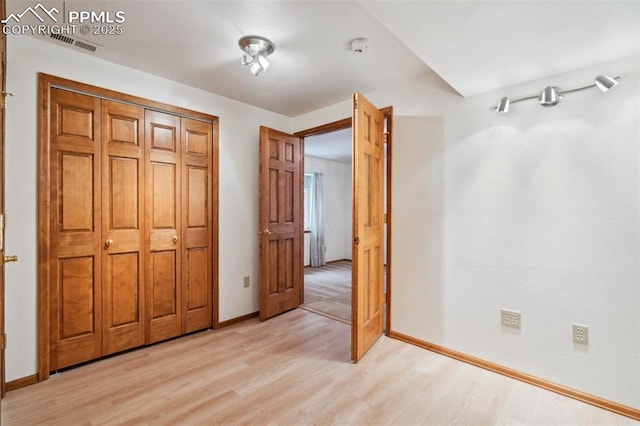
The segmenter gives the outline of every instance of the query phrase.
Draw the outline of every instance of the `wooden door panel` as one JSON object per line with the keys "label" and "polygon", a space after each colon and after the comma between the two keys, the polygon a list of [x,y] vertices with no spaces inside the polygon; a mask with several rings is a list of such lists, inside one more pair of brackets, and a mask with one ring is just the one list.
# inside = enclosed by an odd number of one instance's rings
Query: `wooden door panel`
{"label": "wooden door panel", "polygon": [[[5,126],[5,108],[0,107],[0,215],[1,219],[0,228],[0,259],[4,259],[5,253],[5,195],[5,158],[4,154]],[[5,297],[4,261],[0,261],[0,333],[2,344],[0,347],[0,399],[4,398],[5,392]],[[6,36],[3,31],[0,35],[0,92],[6,93]],[[0,20],[6,19],[6,4],[5,0],[0,0]],[[2,403],[0,400],[0,420],[2,417]],[[0,96],[0,103],[4,103],[4,96]]]}
{"label": "wooden door panel", "polygon": [[56,337],[55,369],[61,368],[95,358],[101,355],[100,336],[100,325],[98,321],[99,303],[97,295],[101,290],[96,286],[99,281],[97,274],[97,263],[94,256],[58,259],[57,266],[59,273],[52,289],[52,310],[58,313],[52,325],[53,333]]}
{"label": "wooden door panel", "polygon": [[260,289],[260,316],[263,320],[299,306],[302,287],[302,245],[303,227],[301,187],[302,183],[302,142],[299,138],[270,129],[261,126],[260,133]]}
{"label": "wooden door panel", "polygon": [[[147,115],[152,117],[149,126],[149,133],[147,136],[149,144],[148,147],[153,150],[163,150],[172,153],[177,153],[177,149],[179,130],[176,123],[179,122],[179,118],[168,114],[148,111]],[[160,116],[165,116],[161,118]]]}
{"label": "wooden door panel", "polygon": [[51,154],[50,159],[51,181],[51,272],[50,315],[51,321],[50,346],[51,366],[53,370],[92,359],[101,355],[102,316],[101,297],[101,229],[100,225],[101,197],[101,128],[100,124],[101,108],[99,99],[58,89],[52,89],[50,115]]}
{"label": "wooden door panel", "polygon": [[358,361],[383,333],[383,309],[384,305],[383,280],[383,242],[384,220],[383,207],[384,181],[383,177],[384,165],[384,114],[357,92],[354,96],[354,115],[353,138],[354,153],[353,164],[353,231],[354,239],[352,255],[353,259],[352,296],[352,360]]}
{"label": "wooden door panel", "polygon": [[144,344],[144,250],[142,225],[144,220],[141,198],[144,193],[144,182],[143,167],[144,153],[143,149],[144,109],[136,106],[104,100],[102,111],[102,122],[103,134],[102,153],[103,165],[102,234],[104,239],[102,252],[103,270],[102,280],[103,292],[102,302],[103,312],[103,355],[109,354],[132,348]]}
{"label": "wooden door panel", "polygon": [[109,203],[108,218],[110,222],[109,226],[111,230],[139,230],[140,216],[139,199],[140,193],[139,188],[140,180],[139,176],[141,173],[140,166],[140,162],[138,158],[126,158],[111,156],[109,159],[108,168],[109,172],[107,189],[109,198]]}
{"label": "wooden door panel", "polygon": [[187,229],[191,229],[204,228],[208,227],[208,206],[209,202],[208,177],[207,169],[199,167],[187,167],[187,186],[186,191],[187,201],[186,208],[187,206],[186,225]]}
{"label": "wooden door panel", "polygon": [[208,278],[209,277],[208,264],[209,254],[207,248],[198,248],[194,249],[188,249],[186,253],[186,266],[185,270],[186,276],[185,282],[188,283],[186,294],[186,311],[191,312],[208,307],[209,303]]}
{"label": "wooden door panel", "polygon": [[184,321],[183,329],[185,333],[211,327],[213,323],[213,304],[212,299],[213,289],[211,265],[213,261],[212,246],[213,237],[212,170],[212,145],[213,129],[212,124],[190,119],[182,118],[182,127],[183,166],[182,173],[182,215],[184,250],[183,259],[183,287],[184,297],[183,301]]}
{"label": "wooden door panel", "polygon": [[153,292],[152,320],[160,320],[166,317],[175,317],[178,313],[176,300],[177,301],[179,297],[176,285],[178,281],[175,273],[176,255],[175,249],[167,251],[156,251],[152,253],[152,278],[154,279]]}
{"label": "wooden door panel", "polygon": [[[5,252],[5,171],[4,141],[5,139],[5,108],[0,107],[0,215],[1,219],[0,228],[0,259],[4,259]],[[4,267],[4,261],[0,261],[0,333],[2,344],[0,347],[0,400],[3,398],[5,394],[5,309],[5,290]],[[4,95],[6,91],[6,36],[3,31],[0,35],[0,91]],[[6,19],[6,4],[5,0],[0,0],[0,20]],[[2,418],[2,402],[0,401],[0,419]],[[0,96],[0,103],[4,103],[4,96]]]}
{"label": "wooden door panel", "polygon": [[95,257],[85,257],[81,258],[61,259],[59,263],[60,267],[59,293],[60,342],[78,337],[95,333],[96,325],[93,313],[96,308],[94,304],[95,282],[99,282],[95,276]]}
{"label": "wooden door panel", "polygon": [[60,150],[58,154],[59,162],[58,168],[61,172],[58,176],[60,214],[59,227],[59,232],[83,231],[88,232],[94,231],[95,219],[94,215],[95,197],[93,190],[95,185],[94,176],[95,155],[90,154],[67,152]]}
{"label": "wooden door panel", "polygon": [[85,138],[88,140],[93,141],[94,122],[95,118],[93,110],[82,109],[67,105],[61,105],[60,108],[58,118],[59,125],[58,123],[59,136],[67,136],[79,138]]}
{"label": "wooden door panel", "polygon": [[140,322],[139,299],[139,257],[138,253],[124,253],[109,256],[109,262],[106,267],[109,275],[109,283],[112,285],[106,293],[111,296],[108,304],[111,308],[110,312],[105,312],[105,316],[111,319],[106,328],[119,328],[136,323],[136,327]]}
{"label": "wooden door panel", "polygon": [[181,146],[179,142],[181,135],[181,118],[170,114],[146,110],[145,118],[145,201],[147,234],[146,239],[146,309],[147,313],[146,340],[147,344],[167,339],[181,334],[183,325],[181,253],[182,245],[180,207],[181,195],[181,175],[178,171],[181,167]]}
{"label": "wooden door panel", "polygon": [[176,230],[178,227],[177,222],[178,218],[176,214],[177,204],[177,179],[178,177],[176,164],[155,162],[150,165],[152,178],[152,196],[151,200],[152,208],[152,220],[151,229],[169,229]]}

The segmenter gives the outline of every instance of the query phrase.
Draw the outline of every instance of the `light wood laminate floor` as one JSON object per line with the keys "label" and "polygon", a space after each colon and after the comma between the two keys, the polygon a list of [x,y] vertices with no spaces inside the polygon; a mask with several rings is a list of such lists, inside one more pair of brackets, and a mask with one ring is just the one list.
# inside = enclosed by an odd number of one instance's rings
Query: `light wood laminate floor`
{"label": "light wood laminate floor", "polygon": [[3,400],[2,425],[64,424],[182,424],[347,424],[444,425],[459,424],[482,425],[600,425],[637,424],[629,419],[383,336],[357,365],[349,361],[350,330],[347,325],[307,311],[298,309],[262,323],[252,320],[221,330],[204,332],[123,354],[61,373],[44,382],[11,392]]}

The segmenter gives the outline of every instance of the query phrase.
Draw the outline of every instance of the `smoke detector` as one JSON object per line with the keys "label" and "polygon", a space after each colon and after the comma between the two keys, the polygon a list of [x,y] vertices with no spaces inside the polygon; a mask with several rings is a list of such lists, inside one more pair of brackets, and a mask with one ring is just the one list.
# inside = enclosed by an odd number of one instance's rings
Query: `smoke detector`
{"label": "smoke detector", "polygon": [[351,51],[355,54],[361,54],[365,52],[368,48],[369,47],[369,43],[368,39],[364,38],[356,38],[351,41]]}

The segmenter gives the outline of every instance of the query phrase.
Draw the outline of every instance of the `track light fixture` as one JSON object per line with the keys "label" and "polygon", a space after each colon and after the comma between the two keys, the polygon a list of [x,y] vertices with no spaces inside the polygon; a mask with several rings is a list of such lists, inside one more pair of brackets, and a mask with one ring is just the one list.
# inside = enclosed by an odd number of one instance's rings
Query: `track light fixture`
{"label": "track light fixture", "polygon": [[240,39],[238,43],[244,54],[241,60],[242,65],[249,65],[253,75],[257,77],[261,72],[266,71],[269,66],[268,56],[274,52],[275,46],[273,42],[261,36],[245,36]]}
{"label": "track light fixture", "polygon": [[595,83],[574,89],[568,90],[563,90],[558,87],[552,86],[546,87],[541,94],[511,99],[507,97],[503,97],[495,108],[495,111],[501,113],[505,113],[509,111],[510,105],[519,102],[532,99],[537,99],[540,105],[547,107],[551,107],[557,105],[564,95],[568,93],[584,90],[593,87],[597,87],[603,92],[605,92],[616,86],[618,83],[619,76],[613,78],[606,75],[598,75],[595,79]]}

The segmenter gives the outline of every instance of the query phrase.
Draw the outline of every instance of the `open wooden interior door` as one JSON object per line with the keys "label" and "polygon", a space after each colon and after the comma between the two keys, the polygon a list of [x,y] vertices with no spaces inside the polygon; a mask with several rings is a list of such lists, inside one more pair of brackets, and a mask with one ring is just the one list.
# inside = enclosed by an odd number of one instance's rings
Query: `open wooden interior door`
{"label": "open wooden interior door", "polygon": [[[6,343],[4,319],[4,309],[5,291],[4,287],[5,235],[5,218],[4,195],[5,180],[4,165],[4,148],[6,84],[6,36],[2,31],[0,42],[0,86],[1,90],[0,103],[0,201],[0,399],[5,395],[5,349]],[[4,19],[6,14],[6,5],[5,0],[0,0],[0,19]],[[0,417],[1,415],[1,400],[0,402]]]}
{"label": "open wooden interior door", "polygon": [[353,216],[352,275],[352,361],[357,362],[383,333],[383,313],[385,300],[383,287],[384,273],[384,233],[384,114],[359,93],[355,93],[353,99]]}
{"label": "open wooden interior door", "polygon": [[264,320],[284,312],[298,307],[301,302],[303,275],[303,201],[302,197],[303,151],[301,138],[264,127],[260,127],[259,166],[259,236],[260,258],[259,263],[260,319]]}

